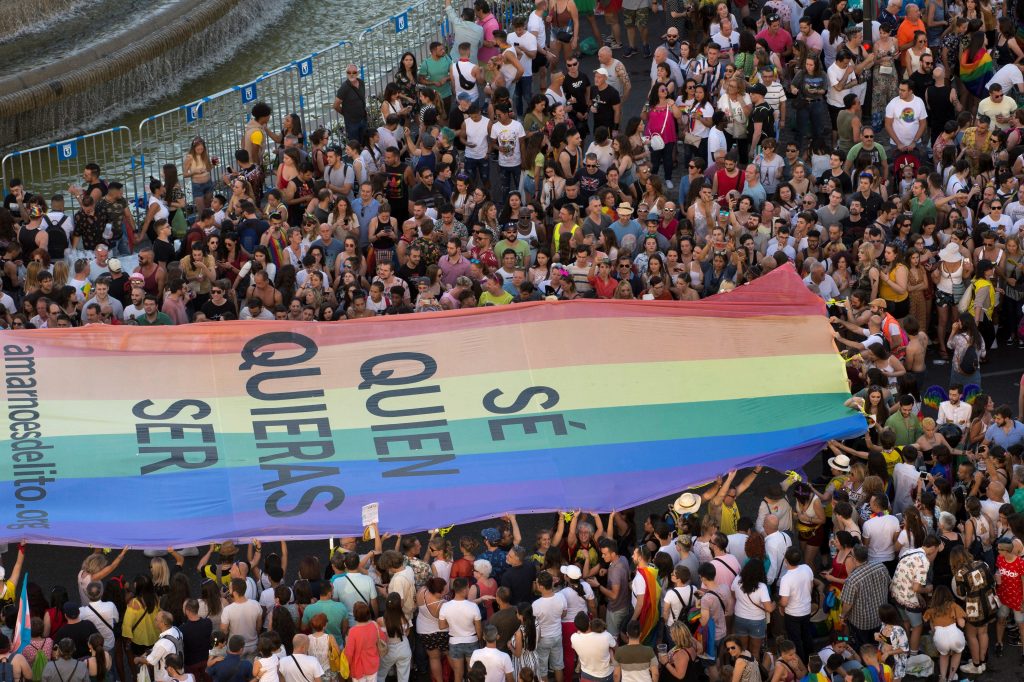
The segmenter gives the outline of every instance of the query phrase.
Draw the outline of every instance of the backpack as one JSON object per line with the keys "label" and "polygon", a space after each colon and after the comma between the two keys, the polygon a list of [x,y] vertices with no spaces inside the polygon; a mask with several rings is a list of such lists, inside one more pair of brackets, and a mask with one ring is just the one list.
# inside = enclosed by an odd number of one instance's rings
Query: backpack
{"label": "backpack", "polygon": [[976,348],[973,344],[968,346],[962,356],[959,364],[960,368],[960,373],[966,375],[971,375],[978,371],[980,367],[978,353]]}
{"label": "backpack", "polygon": [[12,661],[13,653],[10,653],[8,657],[0,662],[0,682],[15,682],[16,678],[15,672]]}
{"label": "backpack", "polygon": [[38,649],[32,664],[33,682],[41,682],[48,660],[46,655],[42,649]]}
{"label": "backpack", "polygon": [[67,215],[62,216],[60,220],[55,223],[51,221],[48,215],[44,215],[43,218],[46,228],[45,230],[48,236],[48,242],[47,251],[52,259],[63,259],[69,246],[68,236],[63,227],[68,218]]}
{"label": "backpack", "polygon": [[159,639],[171,642],[174,647],[174,654],[184,661],[183,654],[183,642],[179,631],[179,635],[169,634],[162,635]]}

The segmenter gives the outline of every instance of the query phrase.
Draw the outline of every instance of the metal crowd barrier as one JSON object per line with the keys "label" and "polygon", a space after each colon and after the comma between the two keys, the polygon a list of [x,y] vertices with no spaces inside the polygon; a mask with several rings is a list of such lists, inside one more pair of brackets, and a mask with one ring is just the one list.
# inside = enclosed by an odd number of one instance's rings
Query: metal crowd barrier
{"label": "metal crowd barrier", "polygon": [[[129,197],[143,210],[150,177],[160,178],[163,165],[175,164],[181,177],[184,157],[196,135],[204,139],[210,156],[219,158],[215,180],[233,164],[252,105],[261,100],[272,108],[271,128],[279,131],[282,117],[290,113],[300,114],[306,136],[320,126],[331,130],[334,141],[342,137],[344,125],[332,107],[337,89],[345,79],[347,64],[356,64],[366,85],[368,108],[372,109],[396,69],[401,54],[412,51],[420,64],[428,55],[429,43],[436,40],[451,44],[451,26],[445,16],[443,0],[421,0],[401,12],[381,20],[367,28],[353,41],[342,41],[263,74],[253,80],[146,118],[139,126],[137,141],[124,126],[6,155],[0,167],[5,182],[13,177],[22,177],[30,191],[41,192],[48,196],[78,182],[85,163],[99,163],[104,178],[123,180]],[[531,0],[503,0],[494,4],[493,12],[510,31],[511,17],[534,10]],[[182,187],[191,201],[191,182],[182,179]]]}
{"label": "metal crowd barrier", "polygon": [[53,194],[63,194],[67,211],[78,210],[77,202],[68,190],[70,185],[83,185],[82,173],[86,164],[95,163],[101,167],[101,177],[108,182],[116,180],[125,184],[125,195],[133,199],[139,195],[139,166],[131,130],[124,125],[8,154],[0,162],[0,174],[4,179],[4,192],[10,179],[20,178],[28,191],[44,196],[48,203]]}

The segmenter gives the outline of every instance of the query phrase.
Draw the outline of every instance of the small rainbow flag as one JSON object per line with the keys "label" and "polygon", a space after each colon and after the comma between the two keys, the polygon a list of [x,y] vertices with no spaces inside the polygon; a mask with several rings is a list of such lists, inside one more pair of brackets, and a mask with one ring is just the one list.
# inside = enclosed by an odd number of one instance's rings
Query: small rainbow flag
{"label": "small rainbow flag", "polygon": [[994,71],[993,59],[987,50],[982,50],[975,55],[973,61],[967,52],[961,53],[960,66],[960,77],[968,91],[977,97],[982,98],[987,97],[988,93],[987,88]]}
{"label": "small rainbow flag", "polygon": [[13,630],[12,643],[12,653],[19,653],[30,643],[31,637],[30,607],[27,596],[28,573],[26,572],[24,577],[21,582],[21,587],[17,617]]}

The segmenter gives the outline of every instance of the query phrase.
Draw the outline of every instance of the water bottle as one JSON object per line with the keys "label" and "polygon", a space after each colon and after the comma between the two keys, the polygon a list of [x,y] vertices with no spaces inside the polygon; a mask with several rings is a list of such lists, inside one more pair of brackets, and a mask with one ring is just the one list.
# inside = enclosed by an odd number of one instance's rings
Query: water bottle
{"label": "water bottle", "polygon": [[838,553],[836,537],[834,532],[830,534],[829,547],[830,556],[832,561],[834,561]]}
{"label": "water bottle", "polygon": [[111,239],[113,235],[112,223],[108,222],[106,225],[102,235],[105,240]]}

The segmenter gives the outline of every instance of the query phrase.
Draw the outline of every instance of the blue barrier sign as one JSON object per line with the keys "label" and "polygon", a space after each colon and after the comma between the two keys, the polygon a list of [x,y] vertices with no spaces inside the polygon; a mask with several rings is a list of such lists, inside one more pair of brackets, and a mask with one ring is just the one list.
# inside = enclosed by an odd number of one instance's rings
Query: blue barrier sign
{"label": "blue barrier sign", "polygon": [[395,33],[399,34],[407,30],[409,22],[408,12],[404,12],[394,17]]}
{"label": "blue barrier sign", "polygon": [[297,63],[300,78],[305,78],[313,73],[313,60],[311,56],[298,62]]}
{"label": "blue barrier sign", "polygon": [[257,99],[257,88],[255,83],[241,87],[241,95],[242,103],[245,104],[251,103]]}
{"label": "blue barrier sign", "polygon": [[61,161],[65,161],[73,159],[77,157],[77,141],[72,140],[57,144],[58,159]]}
{"label": "blue barrier sign", "polygon": [[201,101],[200,103],[190,104],[185,107],[186,117],[186,123],[193,123],[198,120],[202,119],[204,115],[203,104]]}

